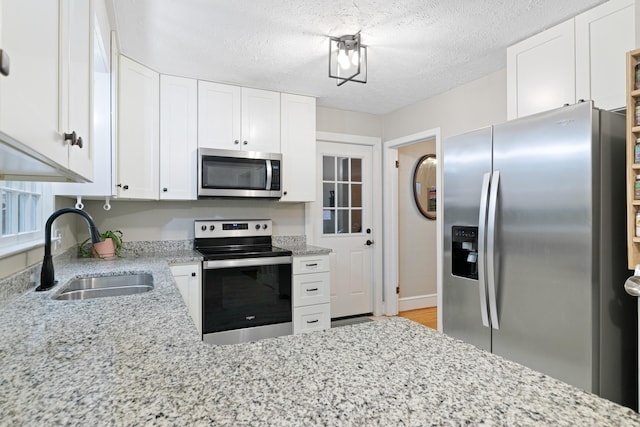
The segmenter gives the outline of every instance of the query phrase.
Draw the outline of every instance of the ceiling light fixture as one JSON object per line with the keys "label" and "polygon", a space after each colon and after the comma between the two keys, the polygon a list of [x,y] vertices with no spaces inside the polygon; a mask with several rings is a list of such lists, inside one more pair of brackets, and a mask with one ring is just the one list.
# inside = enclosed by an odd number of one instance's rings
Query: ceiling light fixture
{"label": "ceiling light fixture", "polygon": [[329,46],[329,77],[338,80],[337,85],[340,86],[349,81],[363,83],[367,83],[367,46],[361,44],[360,32],[354,35],[347,35],[340,37],[329,37],[330,41]]}

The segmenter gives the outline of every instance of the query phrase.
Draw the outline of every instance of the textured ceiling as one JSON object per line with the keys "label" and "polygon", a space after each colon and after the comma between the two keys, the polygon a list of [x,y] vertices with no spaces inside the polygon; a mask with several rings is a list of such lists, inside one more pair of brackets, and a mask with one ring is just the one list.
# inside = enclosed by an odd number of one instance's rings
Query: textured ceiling
{"label": "textured ceiling", "polygon": [[[122,53],[160,72],[257,88],[316,96],[320,106],[378,114],[384,114],[432,96],[500,69],[506,65],[506,47],[603,2],[599,0],[363,0],[347,1],[325,0],[110,0],[120,40]],[[328,78],[328,37],[352,34],[361,31],[363,44],[368,45],[368,84],[349,82],[337,88],[336,80]]]}

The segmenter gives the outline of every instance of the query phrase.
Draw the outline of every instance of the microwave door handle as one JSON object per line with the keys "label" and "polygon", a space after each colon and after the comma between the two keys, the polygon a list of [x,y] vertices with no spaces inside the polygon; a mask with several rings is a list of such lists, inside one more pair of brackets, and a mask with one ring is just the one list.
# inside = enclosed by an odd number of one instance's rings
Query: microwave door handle
{"label": "microwave door handle", "polygon": [[266,159],[266,186],[265,190],[269,190],[271,189],[272,175],[272,164],[270,159]]}

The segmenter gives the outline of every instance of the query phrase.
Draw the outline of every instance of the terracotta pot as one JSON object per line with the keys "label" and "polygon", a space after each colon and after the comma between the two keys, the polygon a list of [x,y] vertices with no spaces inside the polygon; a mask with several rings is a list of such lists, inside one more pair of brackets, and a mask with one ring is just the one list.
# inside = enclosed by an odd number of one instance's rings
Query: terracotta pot
{"label": "terracotta pot", "polygon": [[103,241],[98,243],[93,244],[93,253],[95,257],[103,258],[107,258],[115,256],[115,244],[111,238],[107,238]]}

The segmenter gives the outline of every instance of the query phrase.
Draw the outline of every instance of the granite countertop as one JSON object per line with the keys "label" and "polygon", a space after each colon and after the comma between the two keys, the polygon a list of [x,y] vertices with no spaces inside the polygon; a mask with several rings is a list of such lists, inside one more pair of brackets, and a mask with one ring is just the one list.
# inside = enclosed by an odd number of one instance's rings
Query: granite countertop
{"label": "granite countertop", "polygon": [[331,249],[306,244],[306,236],[273,236],[273,245],[282,249],[291,250],[294,256],[322,255],[332,253]]}
{"label": "granite countertop", "polygon": [[12,425],[264,425],[293,426],[500,425],[609,426],[640,425],[640,416],[633,411],[402,318],[380,320],[301,335],[294,335],[229,346],[213,346],[202,343],[170,274],[167,262],[196,262],[199,256],[191,251],[106,261],[72,260],[54,265],[61,284],[78,275],[147,271],[153,273],[156,289],[144,294],[79,301],[55,301],[50,298],[57,289],[40,293],[29,291],[2,307],[0,314],[0,424]]}

